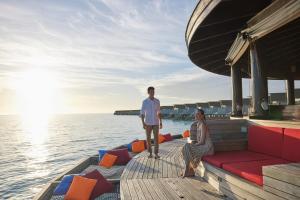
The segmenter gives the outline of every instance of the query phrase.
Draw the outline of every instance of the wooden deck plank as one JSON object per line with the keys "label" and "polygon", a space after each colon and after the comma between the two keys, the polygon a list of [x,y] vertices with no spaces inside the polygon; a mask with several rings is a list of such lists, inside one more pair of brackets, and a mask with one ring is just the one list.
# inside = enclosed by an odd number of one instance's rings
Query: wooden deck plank
{"label": "wooden deck plank", "polygon": [[[189,199],[193,200],[216,199],[221,199],[218,192],[206,183],[199,180],[194,180],[190,181],[187,179],[183,179],[179,177],[183,169],[183,162],[180,156],[181,152],[181,147],[185,144],[184,140],[177,141],[175,140],[171,142],[163,143],[160,147],[160,159],[148,158],[148,153],[145,151],[131,160],[126,167],[121,177],[121,199],[164,200]],[[216,196],[212,196],[205,194],[208,192]],[[207,184],[201,188],[200,184]]]}
{"label": "wooden deck plank", "polygon": [[153,178],[153,174],[155,170],[154,168],[155,166],[155,160],[157,160],[153,158],[149,160],[151,160],[151,161],[149,165],[149,169],[148,173],[147,178]]}
{"label": "wooden deck plank", "polygon": [[161,190],[160,189],[157,184],[153,183],[155,182],[149,179],[146,179],[148,180],[144,180],[152,187],[148,187],[148,188],[151,192],[152,193],[156,193],[159,197],[159,199],[164,200],[168,200],[167,195]]}
{"label": "wooden deck plank", "polygon": [[122,174],[121,179],[127,179],[128,175],[129,172],[132,166],[135,162],[135,159],[131,159],[125,168]]}
{"label": "wooden deck plank", "polygon": [[188,181],[189,185],[189,186],[195,194],[197,194],[203,198],[204,199],[224,199],[225,197],[217,191],[214,188],[201,178],[199,177],[193,177],[189,178],[184,178],[187,183]]}
{"label": "wooden deck plank", "polygon": [[159,160],[158,164],[159,162],[158,168],[159,166],[158,175],[157,177],[160,178],[164,177],[163,176],[163,163],[162,159],[159,159]]}
{"label": "wooden deck plank", "polygon": [[191,188],[191,184],[188,180],[187,182],[187,178],[182,179],[181,181],[177,181],[176,184],[178,185],[177,187],[181,188],[181,190],[185,193],[183,194],[189,198],[187,199],[196,199],[194,200],[203,199],[208,199],[203,193],[200,189],[201,188],[197,188],[197,190],[195,190],[192,186]]}
{"label": "wooden deck plank", "polygon": [[145,169],[142,176],[143,179],[148,177],[148,173],[150,168],[149,166],[151,162],[152,159],[151,158],[147,158],[147,161],[145,165]]}
{"label": "wooden deck plank", "polygon": [[128,187],[127,182],[128,181],[124,180],[120,182],[120,191],[121,199],[131,199],[131,195]]}
{"label": "wooden deck plank", "polygon": [[181,189],[179,184],[174,179],[170,179],[166,178],[168,179],[164,179],[164,182],[176,193],[179,198],[182,198],[192,200],[196,200],[198,199],[194,198],[188,194],[186,193]]}
{"label": "wooden deck plank", "polygon": [[142,157],[139,159],[138,160],[139,163],[136,169],[136,171],[132,177],[134,179],[136,179],[138,175],[139,174],[141,169],[143,165],[143,160],[146,158]]}
{"label": "wooden deck plank", "polygon": [[146,162],[147,164],[148,157],[144,157],[142,163],[142,165],[138,173],[137,178],[140,179],[143,177],[143,174],[146,167]]}
{"label": "wooden deck plank", "polygon": [[167,178],[168,174],[168,169],[167,162],[165,158],[162,159],[163,170],[162,173],[163,171],[162,176],[163,178]]}
{"label": "wooden deck plank", "polygon": [[164,196],[159,193],[151,184],[149,181],[149,179],[143,179],[141,182],[143,183],[147,190],[150,194],[151,195],[153,200],[166,200]]}
{"label": "wooden deck plank", "polygon": [[142,190],[142,189],[138,180],[139,179],[132,179],[130,180],[129,180],[133,185],[137,194],[137,195],[139,198],[139,199],[143,200],[150,199],[150,200],[152,199],[151,195],[149,199],[149,197],[150,196],[145,195],[146,193],[146,191]]}
{"label": "wooden deck plank", "polygon": [[128,186],[128,187],[131,197],[132,200],[138,200],[139,198],[137,194],[137,192],[133,183],[132,180],[128,180],[126,181]]}
{"label": "wooden deck plank", "polygon": [[152,178],[157,178],[158,170],[159,170],[158,165],[159,159],[155,159],[154,161],[153,168],[153,173]]}
{"label": "wooden deck plank", "polygon": [[179,159],[174,156],[171,157],[172,165],[173,173],[173,177],[178,177],[177,167]]}
{"label": "wooden deck plank", "polygon": [[146,184],[145,185],[145,180],[148,180],[146,179],[136,179],[138,183],[141,188],[143,193],[144,193],[145,198],[148,200],[148,199],[150,200],[154,200],[158,199],[156,195],[155,197],[155,195],[150,193],[151,191],[151,189],[149,193],[149,191]]}
{"label": "wooden deck plank", "polygon": [[139,162],[138,162],[136,158],[134,161],[134,163],[130,169],[128,175],[127,174],[127,179],[132,179],[133,176],[136,171],[136,168]]}
{"label": "wooden deck plank", "polygon": [[163,192],[167,197],[167,199],[181,199],[167,184],[162,181],[164,179],[152,179],[151,181],[155,182],[153,183],[156,184],[157,184],[159,188],[159,190]]}

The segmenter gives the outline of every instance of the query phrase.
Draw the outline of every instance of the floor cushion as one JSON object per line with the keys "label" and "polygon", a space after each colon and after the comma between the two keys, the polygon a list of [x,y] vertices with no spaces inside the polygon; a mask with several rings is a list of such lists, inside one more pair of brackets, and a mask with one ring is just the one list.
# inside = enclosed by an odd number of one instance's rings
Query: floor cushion
{"label": "floor cushion", "polygon": [[[112,192],[106,193],[105,193],[101,195],[94,199],[97,200],[119,200],[121,199],[120,194],[120,185],[118,184],[114,184],[114,188]],[[64,200],[65,195],[53,195],[50,200]]]}
{"label": "floor cushion", "polygon": [[208,155],[203,157],[202,160],[207,162],[211,164],[220,168],[222,168],[222,165],[226,163],[231,163],[240,162],[251,161],[262,160],[271,159],[274,157],[263,154],[262,154],[245,150],[246,151],[233,151],[221,152],[217,152],[213,155]]}
{"label": "floor cushion", "polygon": [[98,181],[97,182],[94,188],[90,197],[90,199],[94,199],[99,196],[105,193],[109,193],[109,192],[113,191],[113,185],[109,182],[96,170],[95,170],[83,176],[90,179],[94,179]]}
{"label": "floor cushion", "polygon": [[261,186],[263,185],[262,166],[263,166],[288,163],[288,161],[282,159],[276,158],[274,159],[273,159],[258,161],[241,162],[233,163],[223,164],[223,169],[228,171],[245,179],[255,183]]}
{"label": "floor cushion", "polygon": [[102,157],[102,158],[100,162],[99,161],[99,166],[102,166],[108,168],[112,167],[116,161],[118,157],[114,155],[107,153]]}
{"label": "floor cushion", "polygon": [[257,126],[253,125],[248,128],[248,150],[260,153],[262,153],[281,158],[282,153],[283,139],[283,128],[273,127],[261,126]]}
{"label": "floor cushion", "polygon": [[164,142],[165,141],[165,137],[161,134],[159,134],[158,137],[158,143],[160,144]]}
{"label": "floor cushion", "polygon": [[282,154],[282,158],[285,159],[296,162],[300,162],[300,129],[296,129],[286,128],[284,131],[283,149]]}
{"label": "floor cushion", "polygon": [[186,138],[190,136],[190,131],[189,130],[185,130],[182,135],[183,138]]}
{"label": "floor cushion", "polygon": [[128,149],[126,148],[121,148],[123,149],[106,150],[99,150],[99,161],[101,160],[105,153],[108,153],[114,155],[118,157],[115,163],[115,165],[126,165],[131,159],[130,154],[129,156]]}
{"label": "floor cushion", "polygon": [[64,176],[59,184],[58,184],[53,193],[53,195],[65,195],[69,189],[70,186],[73,180],[74,176],[75,175],[64,175]]}
{"label": "floor cushion", "polygon": [[97,182],[97,180],[93,179],[91,179],[79,176],[74,176],[72,183],[66,195],[65,196],[65,200],[89,200],[95,186]]}
{"label": "floor cushion", "polygon": [[115,165],[110,168],[103,167],[98,165],[91,165],[85,169],[80,173],[85,174],[86,174],[95,170],[97,170],[101,175],[107,179],[120,179],[121,176],[126,166],[124,165]]}
{"label": "floor cushion", "polygon": [[128,144],[127,143],[127,147],[128,151],[132,152],[132,143],[138,141],[137,139],[133,141]]}
{"label": "floor cushion", "polygon": [[167,134],[165,134],[163,135],[165,139],[165,141],[172,141],[173,139],[171,134],[169,133]]}
{"label": "floor cushion", "polygon": [[145,142],[143,141],[137,141],[133,143],[132,144],[132,152],[137,153],[139,153],[145,150]]}

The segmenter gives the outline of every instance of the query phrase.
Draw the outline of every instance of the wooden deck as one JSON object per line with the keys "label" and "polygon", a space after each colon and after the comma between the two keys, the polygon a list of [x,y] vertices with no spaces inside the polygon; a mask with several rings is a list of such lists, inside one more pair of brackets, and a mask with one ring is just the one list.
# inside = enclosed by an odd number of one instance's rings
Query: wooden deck
{"label": "wooden deck", "polygon": [[226,197],[217,192],[217,191],[200,177],[186,178],[181,178],[180,175],[182,173],[184,164],[180,154],[181,147],[187,142],[183,139],[173,140],[173,141],[160,144],[160,159],[148,158],[148,153],[145,151],[134,157],[127,165],[121,177],[120,185],[121,189],[121,199],[127,199],[125,200],[133,199],[154,200],[189,199],[193,200],[210,199],[226,199]]}

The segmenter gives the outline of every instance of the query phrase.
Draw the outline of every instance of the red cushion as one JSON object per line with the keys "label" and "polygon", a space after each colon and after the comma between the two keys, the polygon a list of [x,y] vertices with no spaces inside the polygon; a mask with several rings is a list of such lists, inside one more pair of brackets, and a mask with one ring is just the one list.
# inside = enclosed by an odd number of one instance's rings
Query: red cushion
{"label": "red cushion", "polygon": [[250,126],[248,129],[248,150],[260,153],[262,153],[278,157],[281,157],[282,153],[283,139],[283,128],[272,127],[262,126]]}
{"label": "red cushion", "polygon": [[102,194],[111,192],[113,189],[113,185],[109,182],[96,170],[95,170],[83,176],[90,179],[94,179],[98,181],[97,182],[92,192],[90,199],[94,199]]}
{"label": "red cushion", "polygon": [[284,131],[284,138],[283,147],[282,158],[292,161],[299,162],[300,160],[300,129],[294,129],[286,128]]}
{"label": "red cushion", "polygon": [[115,163],[113,164],[118,165],[126,165],[131,159],[130,154],[129,156],[128,149],[126,148],[122,149],[118,149],[112,150],[108,150],[106,153],[114,155],[118,157]]}
{"label": "red cushion", "polygon": [[213,155],[208,155],[203,157],[202,160],[203,160],[211,164],[220,168],[221,168],[223,164],[239,162],[252,161],[261,160],[272,159],[273,157],[267,155],[249,151],[245,150],[247,151],[233,151],[221,152],[217,152]]}
{"label": "red cushion", "polygon": [[163,135],[165,139],[165,141],[172,141],[173,139],[171,134],[169,133],[167,134],[165,134]]}
{"label": "red cushion", "polygon": [[288,163],[288,161],[282,159],[276,158],[273,159],[258,161],[243,162],[231,163],[227,164],[223,164],[223,169],[224,169],[234,174],[244,178],[259,185],[263,185],[262,166],[263,166]]}

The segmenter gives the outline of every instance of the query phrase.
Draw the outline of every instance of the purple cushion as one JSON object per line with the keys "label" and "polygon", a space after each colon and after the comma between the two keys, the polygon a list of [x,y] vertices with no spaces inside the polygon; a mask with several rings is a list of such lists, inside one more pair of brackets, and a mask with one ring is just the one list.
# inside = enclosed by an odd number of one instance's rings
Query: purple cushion
{"label": "purple cushion", "polygon": [[115,163],[115,165],[126,165],[131,159],[131,157],[130,156],[127,148],[123,148],[123,149],[106,150],[99,150],[99,156],[100,160],[101,160],[105,153],[111,154],[116,156],[118,157]]}

